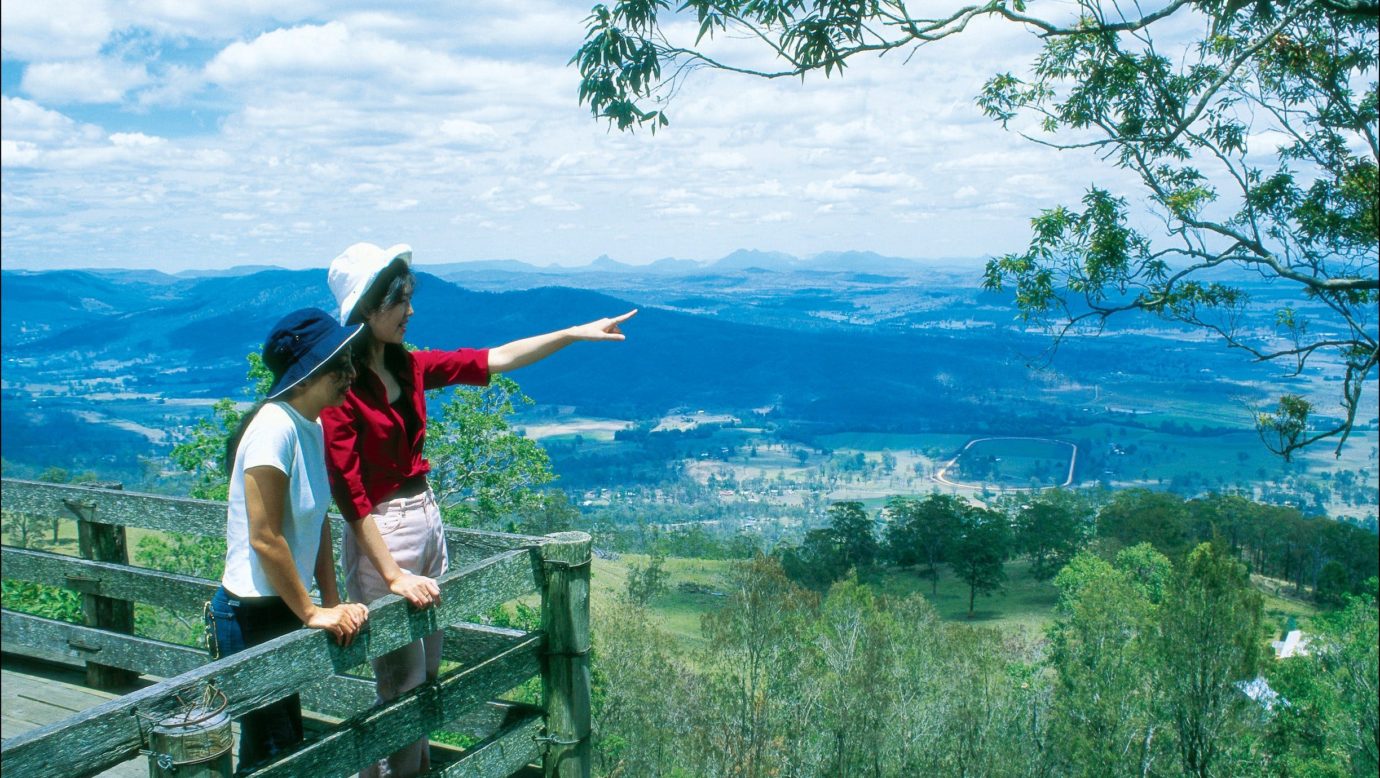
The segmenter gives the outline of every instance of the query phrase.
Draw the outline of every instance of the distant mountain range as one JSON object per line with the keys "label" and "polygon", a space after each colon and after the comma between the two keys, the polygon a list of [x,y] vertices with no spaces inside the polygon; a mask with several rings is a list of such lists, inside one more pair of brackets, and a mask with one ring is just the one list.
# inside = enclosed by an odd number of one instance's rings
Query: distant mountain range
{"label": "distant mountain range", "polygon": [[[519,379],[539,401],[641,413],[690,404],[740,408],[816,402],[829,396],[848,407],[862,407],[854,394],[868,394],[908,406],[893,411],[906,416],[923,407],[928,415],[939,404],[964,404],[963,397],[937,398],[934,383],[938,362],[950,371],[982,377],[995,361],[1016,364],[1016,349],[1008,345],[972,352],[971,338],[955,332],[921,336],[863,329],[794,332],[788,319],[778,328],[647,307],[627,327],[629,341],[621,344],[577,344],[567,352],[520,373]],[[5,380],[11,386],[123,376],[126,389],[170,396],[210,397],[240,394],[243,384],[245,354],[256,349],[273,322],[286,311],[308,305],[332,307],[322,271],[265,270],[245,275],[175,277],[149,273],[62,271],[2,274]],[[500,293],[471,291],[421,272],[415,314],[407,339],[425,347],[487,346],[623,312],[643,303],[579,289],[547,287]]]}
{"label": "distant mountain range", "polygon": [[583,266],[546,265],[540,266],[513,260],[496,260],[433,264],[419,263],[419,268],[443,277],[458,273],[495,272],[524,274],[537,273],[558,276],[585,273],[643,274],[679,276],[740,271],[850,273],[911,277],[931,272],[937,268],[971,270],[981,266],[982,258],[911,259],[885,256],[866,251],[826,252],[803,258],[780,252],[740,249],[716,260],[706,261],[672,258],[664,258],[645,264],[623,263],[604,255]]}
{"label": "distant mountain range", "polygon": [[[760,425],[753,412],[766,409],[771,420],[802,435],[830,431],[935,431],[968,434],[1052,434],[1086,419],[1087,404],[1108,392],[1162,402],[1209,403],[1260,393],[1249,384],[1269,378],[1269,368],[1244,362],[1215,344],[1185,338],[1149,317],[1125,320],[1126,330],[1064,343],[1050,372],[1041,356],[1051,341],[1016,318],[1009,294],[981,291],[975,268],[951,267],[907,277],[895,273],[894,258],[826,254],[804,260],[759,252],[737,252],[708,266],[672,259],[625,271],[609,259],[552,274],[515,262],[422,266],[407,340],[425,348],[485,347],[639,308],[622,344],[579,344],[513,375],[545,413],[653,420],[668,412],[728,412]],[[246,267],[219,272],[166,274],[148,270],[0,271],[0,335],[3,341],[3,401],[0,441],[7,461],[69,463],[77,450],[90,459],[123,450],[127,469],[140,467],[131,455],[149,450],[145,435],[178,428],[203,414],[201,402],[224,397],[246,399],[246,359],[281,314],[307,305],[333,309],[323,269],[291,270]]]}
{"label": "distant mountain range", "polygon": [[[916,259],[885,256],[871,251],[824,252],[803,258],[780,252],[740,249],[715,260],[696,260],[667,257],[643,264],[624,263],[603,255],[583,265],[539,265],[511,259],[481,260],[458,262],[430,262],[426,257],[417,262],[417,269],[444,277],[457,273],[484,273],[533,274],[559,276],[588,273],[674,275],[690,275],[751,270],[784,273],[796,272],[861,273],[910,277],[929,273],[938,269],[971,271],[980,267],[985,258],[955,257]],[[170,283],[177,279],[227,277],[250,275],[264,271],[285,269],[274,265],[250,264],[216,269],[192,269],[168,273],[152,270],[126,269],[85,269],[103,276],[152,283]],[[48,271],[10,271],[17,273]]]}

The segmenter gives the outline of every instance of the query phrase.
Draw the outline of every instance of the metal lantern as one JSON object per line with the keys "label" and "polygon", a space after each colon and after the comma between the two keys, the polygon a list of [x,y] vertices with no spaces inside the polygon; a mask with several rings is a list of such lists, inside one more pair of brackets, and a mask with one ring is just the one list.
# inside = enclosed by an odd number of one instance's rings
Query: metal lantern
{"label": "metal lantern", "polygon": [[231,719],[227,711],[227,702],[224,694],[208,686],[200,701],[192,704],[185,703],[174,713],[152,724],[148,733],[148,753],[151,778],[228,778],[232,775],[231,749],[232,741]]}

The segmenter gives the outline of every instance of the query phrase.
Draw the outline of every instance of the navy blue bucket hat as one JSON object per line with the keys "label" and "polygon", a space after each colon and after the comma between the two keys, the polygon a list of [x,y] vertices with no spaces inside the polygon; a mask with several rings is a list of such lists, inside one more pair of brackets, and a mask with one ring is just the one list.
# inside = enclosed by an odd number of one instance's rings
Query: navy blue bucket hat
{"label": "navy blue bucket hat", "polygon": [[265,342],[262,354],[265,365],[272,373],[275,379],[268,391],[268,399],[275,399],[303,381],[340,353],[365,325],[349,327],[341,326],[332,315],[318,308],[305,308],[286,315],[273,328]]}

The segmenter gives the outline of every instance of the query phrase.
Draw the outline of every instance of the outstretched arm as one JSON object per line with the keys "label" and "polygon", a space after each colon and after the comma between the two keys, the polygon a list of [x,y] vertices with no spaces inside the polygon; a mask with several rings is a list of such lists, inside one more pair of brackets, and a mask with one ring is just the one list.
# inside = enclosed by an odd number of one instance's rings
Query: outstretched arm
{"label": "outstretched arm", "polygon": [[503,373],[535,363],[577,341],[620,341],[625,339],[619,325],[638,313],[635,309],[620,316],[601,319],[589,323],[515,341],[489,350],[488,367],[490,373]]}

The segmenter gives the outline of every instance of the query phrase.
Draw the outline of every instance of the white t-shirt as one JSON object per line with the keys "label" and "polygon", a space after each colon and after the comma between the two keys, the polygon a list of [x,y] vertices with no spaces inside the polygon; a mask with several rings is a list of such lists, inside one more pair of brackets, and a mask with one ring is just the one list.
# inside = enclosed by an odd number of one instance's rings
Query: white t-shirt
{"label": "white t-shirt", "polygon": [[309,421],[286,403],[270,402],[263,405],[244,433],[237,450],[229,488],[226,565],[221,584],[231,593],[245,597],[277,595],[264,572],[257,554],[250,544],[244,489],[244,473],[248,468],[270,465],[288,475],[288,491],[281,531],[290,549],[297,572],[307,590],[311,591],[323,523],[331,498],[325,460],[323,430],[318,422]]}

